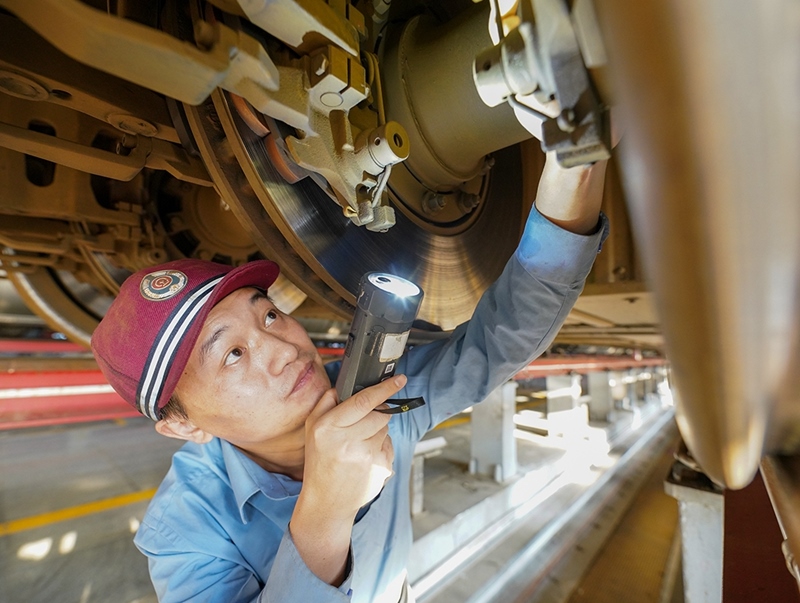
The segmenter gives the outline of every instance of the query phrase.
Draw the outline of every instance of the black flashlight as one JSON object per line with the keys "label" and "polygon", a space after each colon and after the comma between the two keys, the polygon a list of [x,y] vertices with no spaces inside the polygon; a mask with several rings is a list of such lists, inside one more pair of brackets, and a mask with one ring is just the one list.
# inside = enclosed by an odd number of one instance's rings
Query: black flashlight
{"label": "black flashlight", "polygon": [[[345,400],[362,389],[378,383],[394,375],[398,359],[403,355],[411,327],[417,316],[423,296],[422,290],[412,282],[394,275],[378,272],[364,274],[360,282],[355,314],[351,326],[339,375],[336,382],[336,389],[340,400]],[[421,406],[426,402],[421,398],[400,400],[394,398],[386,401],[393,407],[379,410],[388,413],[404,412]]]}

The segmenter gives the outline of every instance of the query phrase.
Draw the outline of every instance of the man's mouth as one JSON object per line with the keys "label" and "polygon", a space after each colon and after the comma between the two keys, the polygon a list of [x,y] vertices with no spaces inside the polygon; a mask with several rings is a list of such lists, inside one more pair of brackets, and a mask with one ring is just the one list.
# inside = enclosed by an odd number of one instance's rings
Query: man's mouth
{"label": "man's mouth", "polygon": [[293,394],[303,388],[305,384],[309,382],[313,375],[313,369],[314,367],[313,362],[308,362],[301,370],[291,392]]}

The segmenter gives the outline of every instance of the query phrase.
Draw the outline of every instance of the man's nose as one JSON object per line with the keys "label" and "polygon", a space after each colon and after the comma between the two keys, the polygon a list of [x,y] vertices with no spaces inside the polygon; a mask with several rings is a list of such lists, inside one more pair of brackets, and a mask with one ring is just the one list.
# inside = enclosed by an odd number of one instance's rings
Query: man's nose
{"label": "man's nose", "polygon": [[258,352],[262,365],[267,367],[270,372],[275,375],[279,375],[287,365],[296,360],[299,354],[299,349],[294,343],[279,334],[271,333],[262,333],[259,338],[258,347]]}

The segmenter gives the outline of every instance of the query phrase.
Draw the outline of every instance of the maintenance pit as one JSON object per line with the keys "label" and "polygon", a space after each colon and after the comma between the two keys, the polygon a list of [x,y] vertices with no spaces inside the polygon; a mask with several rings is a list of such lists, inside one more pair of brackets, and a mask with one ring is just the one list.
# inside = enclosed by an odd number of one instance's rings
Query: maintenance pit
{"label": "maintenance pit", "polygon": [[[589,397],[579,392],[581,379],[568,375],[527,380],[527,384],[578,384],[578,389],[558,387],[549,402],[566,397],[574,401],[570,419],[547,413],[547,392],[520,388],[513,382],[497,393],[496,408],[510,407],[512,458],[497,455],[493,466],[486,440],[503,440],[501,420],[497,433],[472,436],[471,412],[450,419],[422,441],[413,478],[422,483],[411,491],[421,502],[412,506],[415,544],[408,575],[419,601],[508,600],[509,593],[540,581],[544,593],[561,583],[562,596],[580,586],[581,565],[587,571],[594,556],[583,533],[588,525],[595,525],[592,547],[601,552],[604,537],[612,533],[645,479],[661,469],[677,444],[672,409],[664,373],[658,393],[655,383],[635,380],[640,373],[656,378],[657,374],[638,369],[601,374],[629,379],[623,399],[611,402],[606,421],[589,421]],[[131,418],[69,424],[62,418],[50,419],[51,425],[12,429],[12,417],[6,413],[0,438],[3,477],[0,534],[2,561],[2,600],[11,603],[45,601],[155,601],[145,559],[131,543],[148,501],[169,466],[170,457],[180,444],[156,434],[149,419]],[[677,521],[677,502],[663,494],[670,513],[656,520],[670,524],[658,546],[665,563]],[[540,571],[555,564],[563,566],[563,582]],[[15,393],[35,397],[35,388],[4,389],[6,401]],[[659,585],[663,566],[654,564],[651,590]],[[571,560],[577,545],[584,553],[580,561]],[[646,391],[642,398],[628,397]],[[501,476],[503,462],[508,476]]]}
{"label": "maintenance pit", "polygon": [[[777,593],[775,601],[796,601],[794,583],[782,562],[780,531],[760,478],[742,491],[721,491],[688,469],[676,426],[668,366],[660,357],[544,355],[495,392],[483,403],[442,423],[419,443],[412,473],[411,504],[414,544],[407,572],[418,601],[435,603],[522,602],[688,602],[689,584],[717,594],[713,601],[740,602],[764,592]],[[146,560],[131,542],[146,508],[180,443],[156,434],[151,421],[138,415],[113,392],[81,346],[40,339],[0,339],[0,600],[10,603],[62,602],[155,603]],[[327,346],[319,349],[333,359],[342,349]],[[703,559],[699,565],[685,566],[686,556]],[[698,512],[706,514],[701,522],[690,520]]]}

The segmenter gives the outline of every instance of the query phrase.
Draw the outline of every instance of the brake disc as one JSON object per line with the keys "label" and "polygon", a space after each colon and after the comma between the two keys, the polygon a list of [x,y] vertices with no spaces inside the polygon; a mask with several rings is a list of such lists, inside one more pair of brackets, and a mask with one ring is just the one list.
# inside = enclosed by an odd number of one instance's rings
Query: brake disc
{"label": "brake disc", "polygon": [[[535,153],[522,152],[521,145],[497,152],[485,189],[485,198],[465,229],[461,224],[451,230],[440,224],[428,224],[397,210],[397,224],[385,233],[376,233],[354,226],[320,186],[309,178],[290,184],[279,173],[267,155],[264,139],[253,132],[233,108],[227,93],[216,91],[208,101],[197,107],[185,106],[188,120],[200,152],[225,202],[230,206],[265,256],[279,263],[288,279],[313,299],[342,317],[352,317],[354,298],[360,277],[368,271],[387,271],[418,283],[426,293],[419,319],[447,331],[469,318],[481,294],[499,275],[516,246],[529,202],[523,202],[523,178],[528,174],[535,182],[541,170],[536,167],[540,160]],[[403,209],[390,181],[389,187],[393,205]]]}

